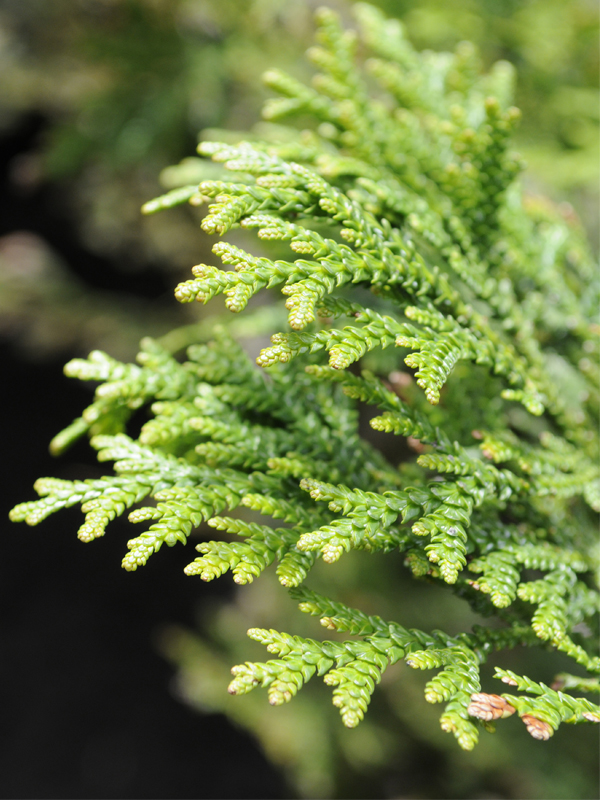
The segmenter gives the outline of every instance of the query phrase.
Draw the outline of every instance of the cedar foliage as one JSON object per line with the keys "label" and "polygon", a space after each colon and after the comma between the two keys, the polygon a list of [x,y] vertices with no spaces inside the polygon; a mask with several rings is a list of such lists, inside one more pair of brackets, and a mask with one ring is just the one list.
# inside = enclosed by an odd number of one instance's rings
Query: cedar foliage
{"label": "cedar foliage", "polygon": [[[366,4],[356,4],[359,37],[326,8],[317,13],[317,44],[308,54],[318,71],[310,88],[277,70],[266,73],[265,83],[280,96],[267,102],[264,115],[272,123],[298,116],[305,129],[263,125],[261,138],[202,142],[199,160],[180,170],[186,184],[145,205],[146,214],[183,203],[209,204],[203,231],[223,237],[232,229],[256,230],[260,241],[274,243],[282,257],[254,255],[221,237],[212,250],[226,268],[201,263],[175,293],[180,302],[207,301],[223,293],[228,310],[241,313],[255,293],[278,286],[286,297],[289,329],[274,334],[254,365],[224,327],[204,342],[201,326],[142,344],[137,364],[123,364],[98,350],[65,366],[68,376],[99,382],[93,403],[50,445],[56,454],[87,433],[100,461],[114,461],[114,474],[78,482],[42,477],[34,486],[41,499],[16,506],[10,518],[35,525],[60,508],[80,504],[86,518],[77,535],[86,543],[104,534],[107,523],[130,508],[130,522],[151,524],[129,542],[122,567],[135,571],[164,545],[184,544],[202,522],[227,535],[198,544],[199,555],[184,571],[209,581],[230,571],[236,584],[252,583],[273,562],[282,588],[328,630],[349,635],[323,641],[253,627],[248,636],[266,646],[273,659],[233,667],[232,695],[266,687],[272,705],[286,703],[317,673],[331,688],[345,726],[357,726],[386,667],[402,659],[413,669],[438,670],[425,686],[426,701],[445,704],[440,723],[468,751],[493,721],[517,713],[533,737],[547,740],[562,722],[600,722],[600,708],[581,694],[599,690],[600,660],[589,624],[599,605],[593,582],[595,533],[593,511],[600,510],[597,428],[598,390],[596,301],[591,258],[580,230],[543,200],[524,197],[516,178],[524,165],[508,146],[519,112],[510,106],[512,68],[501,61],[483,76],[474,47],[462,43],[454,53],[415,52],[400,26]],[[318,558],[331,565],[351,550],[401,552],[415,579],[444,585],[492,622],[457,635],[405,628],[316,593],[306,583]],[[498,668],[496,676],[519,693],[482,693],[479,667],[497,651],[521,646],[555,649],[572,658],[574,673],[559,676],[553,686]],[[419,455],[395,466],[358,431],[358,402],[377,408],[371,427],[405,439]],[[126,434],[128,419],[142,406],[152,413],[136,440]],[[245,515],[226,516],[242,506],[264,516],[263,525]],[[186,341],[185,358],[175,357]]]}

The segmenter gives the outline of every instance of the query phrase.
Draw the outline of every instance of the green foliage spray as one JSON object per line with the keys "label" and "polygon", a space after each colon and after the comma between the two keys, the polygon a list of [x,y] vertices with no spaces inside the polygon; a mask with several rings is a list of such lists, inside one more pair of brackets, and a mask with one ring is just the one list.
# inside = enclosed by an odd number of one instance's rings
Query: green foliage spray
{"label": "green foliage spray", "polygon": [[[599,607],[592,574],[597,565],[594,511],[600,510],[598,455],[598,325],[594,267],[581,230],[546,201],[524,197],[515,179],[523,166],[508,144],[519,112],[510,106],[512,67],[502,61],[482,76],[475,49],[463,42],[453,53],[418,53],[405,38],[402,26],[366,4],[355,4],[358,36],[326,9],[318,11],[318,43],[308,54],[318,71],[310,88],[278,70],[266,73],[266,84],[280,96],[267,102],[260,133],[201,143],[200,158],[170,170],[184,184],[143,207],[147,214],[183,203],[210,204],[201,228],[220,238],[212,250],[225,268],[200,263],[175,293],[180,302],[205,302],[222,293],[228,310],[241,313],[260,290],[281,287],[290,324],[260,352],[257,368],[224,326],[207,338],[205,323],[142,342],[137,364],[122,364],[98,350],[65,366],[67,375],[99,382],[93,404],[51,443],[56,454],[87,433],[100,461],[114,461],[114,474],[78,482],[43,477],[34,485],[41,499],[15,506],[10,518],[35,525],[60,508],[80,504],[86,518],[77,535],[86,543],[104,534],[107,523],[130,508],[129,521],[150,526],[129,542],[123,568],[135,571],[164,545],[184,544],[202,522],[225,535],[197,546],[199,555],[184,571],[208,581],[230,571],[236,584],[252,583],[273,562],[284,594],[336,635],[325,641],[254,627],[247,632],[275,657],[234,666],[229,692],[240,695],[263,686],[272,705],[286,703],[315,675],[323,676],[346,727],[359,725],[385,668],[401,659],[413,669],[437,670],[424,689],[427,702],[445,704],[440,723],[468,751],[495,720],[517,713],[534,739],[547,740],[561,723],[600,722],[600,708],[582,695],[599,690],[600,659],[589,620]],[[310,589],[310,571],[319,559],[331,565],[351,550],[403,554],[404,568],[420,581],[437,584],[466,601],[491,623],[452,636],[440,630],[424,631],[365,613]],[[551,687],[531,677],[495,668],[508,693],[481,692],[480,667],[498,651],[519,646],[558,650],[573,660],[574,673],[559,675]],[[372,406],[371,428],[397,438],[399,459],[388,458],[359,432],[359,407]],[[264,254],[256,256],[223,237],[235,229],[256,230]],[[152,413],[136,440],[126,434],[128,419],[143,406]],[[300,118],[300,130],[279,124],[290,116]],[[267,319],[279,318],[269,305]]]}

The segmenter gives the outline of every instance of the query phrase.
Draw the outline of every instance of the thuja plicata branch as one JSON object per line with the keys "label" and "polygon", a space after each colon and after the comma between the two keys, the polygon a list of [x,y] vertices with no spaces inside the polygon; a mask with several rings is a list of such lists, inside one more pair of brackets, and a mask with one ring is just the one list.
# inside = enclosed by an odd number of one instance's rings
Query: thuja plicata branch
{"label": "thuja plicata branch", "polygon": [[[146,204],[146,214],[186,202],[209,205],[201,228],[218,239],[213,248],[218,264],[198,264],[176,291],[178,301],[205,303],[221,293],[229,310],[238,314],[261,289],[280,288],[290,323],[258,356],[258,369],[224,327],[188,346],[183,359],[175,352],[186,336],[143,340],[136,364],[123,364],[99,351],[66,364],[66,375],[98,382],[93,403],[51,443],[56,454],[87,433],[100,461],[114,461],[114,473],[77,482],[43,477],[34,485],[41,499],[16,505],[10,518],[35,525],[60,508],[80,504],[86,518],[77,535],[86,542],[103,535],[108,522],[126,512],[146,529],[129,541],[123,567],[134,571],[165,545],[184,544],[203,521],[223,535],[197,545],[198,556],[184,571],[207,582],[229,571],[237,584],[249,584],[274,562],[278,578],[302,611],[319,617],[325,629],[348,634],[346,640],[320,641],[271,630],[251,629],[248,636],[266,646],[273,659],[234,666],[229,692],[239,695],[263,686],[272,705],[288,702],[316,673],[331,687],[345,726],[358,725],[387,666],[401,660],[414,669],[438,670],[425,686],[426,701],[445,704],[440,723],[467,750],[494,721],[517,713],[533,738],[548,739],[562,722],[600,722],[600,708],[583,695],[599,691],[600,662],[590,620],[599,609],[594,577],[595,512],[600,510],[598,455],[598,323],[594,267],[581,229],[545,200],[524,196],[516,178],[524,165],[510,149],[510,136],[520,114],[510,104],[513,70],[503,61],[482,75],[476,50],[463,42],[453,53],[417,53],[400,25],[366,4],[355,4],[357,31],[344,29],[332,10],[317,12],[317,44],[308,54],[317,71],[310,87],[279,71],[268,71],[264,81],[278,96],[266,104],[262,139],[200,143],[198,168],[211,159],[210,179],[176,189]],[[494,622],[456,635],[405,628],[313,592],[305,583],[317,559],[331,565],[351,550],[401,552],[413,578],[446,586]],[[498,650],[534,646],[569,656],[576,674],[559,675],[552,686],[500,668],[495,673],[510,693],[482,693],[479,667]],[[358,402],[376,407],[371,428],[407,440],[417,454],[408,471],[391,463],[358,431]],[[276,245],[281,258],[253,254],[226,240],[227,232],[240,228]],[[151,413],[137,440],[127,435],[128,418],[142,406]],[[264,524],[227,514],[242,506],[264,515]],[[387,347],[396,353],[394,371],[383,371],[380,354]],[[310,127],[296,131],[282,122],[297,116]]]}

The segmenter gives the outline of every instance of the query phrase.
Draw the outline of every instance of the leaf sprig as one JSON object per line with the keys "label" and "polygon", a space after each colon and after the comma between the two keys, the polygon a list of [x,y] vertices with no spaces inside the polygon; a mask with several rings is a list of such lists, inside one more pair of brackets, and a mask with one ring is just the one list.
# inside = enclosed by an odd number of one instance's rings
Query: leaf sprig
{"label": "leaf sprig", "polygon": [[[175,293],[180,302],[206,302],[222,293],[228,310],[238,313],[262,290],[278,287],[284,296],[290,329],[276,332],[257,358],[262,374],[223,328],[210,341],[190,342],[184,361],[176,358],[168,343],[144,340],[137,364],[123,365],[101,352],[68,363],[67,375],[99,382],[94,401],[51,445],[57,454],[87,432],[100,461],[114,461],[114,475],[80,482],[43,478],[34,485],[41,499],[16,506],[10,518],[34,525],[62,507],[80,504],[86,517],[78,536],[86,542],[104,534],[107,523],[130,508],[129,521],[151,525],[130,542],[122,566],[135,571],[164,545],[186,544],[193,530],[211,528],[224,536],[197,544],[199,555],[184,571],[208,581],[229,571],[238,585],[253,581],[274,562],[280,584],[327,628],[355,637],[346,641],[319,641],[255,627],[248,632],[277,658],[235,666],[230,692],[238,695],[264,686],[273,705],[289,701],[314,674],[323,676],[347,727],[359,724],[385,668],[402,658],[411,668],[440,670],[425,686],[426,701],[446,704],[440,723],[466,750],[475,746],[480,725],[517,713],[533,737],[547,740],[562,722],[600,722],[600,708],[569,691],[596,691],[600,662],[583,623],[598,611],[598,593],[592,586],[594,525],[591,510],[600,510],[597,422],[598,376],[589,356],[597,350],[598,329],[588,297],[593,264],[579,232],[554,212],[535,210],[514,180],[523,166],[508,144],[519,113],[510,106],[511,67],[503,63],[481,76],[474,48],[461,44],[453,54],[417,53],[398,26],[364,3],[354,5],[366,62],[356,60],[356,33],[345,31],[329,9],[317,12],[318,46],[308,52],[318,71],[310,88],[276,70],[264,79],[281,96],[266,103],[266,119],[313,118],[314,127],[293,137],[240,143],[202,142],[199,153],[223,166],[223,179],[183,186],[145,205],[146,214],[181,203],[210,204],[201,228],[221,238],[212,248],[222,267],[201,263]],[[439,583],[501,624],[453,635],[405,628],[316,594],[304,585],[318,558],[331,565],[351,550],[401,553],[413,577]],[[558,677],[559,690],[499,668],[496,675],[521,695],[483,693],[478,669],[496,650],[525,645],[561,650],[591,675]],[[375,407],[371,428],[402,437],[419,457],[396,467],[360,434],[357,402]],[[257,255],[223,238],[235,228],[258,234]],[[128,418],[142,406],[151,414],[136,441],[126,434]],[[243,516],[246,508],[264,515],[260,523]]]}

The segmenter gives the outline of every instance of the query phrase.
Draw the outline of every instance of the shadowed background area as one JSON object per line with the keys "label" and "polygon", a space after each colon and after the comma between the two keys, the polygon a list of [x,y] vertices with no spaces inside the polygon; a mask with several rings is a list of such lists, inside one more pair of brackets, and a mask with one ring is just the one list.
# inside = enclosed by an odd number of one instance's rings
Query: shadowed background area
{"label": "shadowed background area", "polygon": [[[198,229],[198,213],[185,207],[145,220],[138,207],[168,184],[167,166],[194,154],[198,131],[217,127],[244,131],[257,122],[265,95],[259,75],[273,64],[307,79],[311,70],[301,57],[312,36],[313,0],[77,0],[4,0],[0,7],[0,351],[3,380],[3,460],[0,659],[3,713],[0,724],[0,794],[4,797],[203,797],[590,798],[597,795],[597,731],[568,728],[542,747],[514,725],[470,754],[460,753],[437,726],[438,710],[422,707],[422,681],[403,673],[403,696],[372,701],[377,724],[350,732],[342,730],[327,692],[318,687],[286,709],[269,709],[265,697],[229,698],[226,693],[229,666],[252,656],[243,631],[273,597],[268,582],[238,591],[227,578],[207,585],[181,574],[191,552],[175,548],[131,575],[119,568],[131,528],[124,522],[111,523],[107,537],[84,547],[75,537],[81,514],[71,509],[33,529],[10,525],[6,513],[13,504],[33,497],[32,484],[39,475],[86,478],[103,474],[83,442],[58,461],[47,455],[47,443],[87,404],[91,390],[62,376],[63,362],[97,347],[120,359],[133,359],[141,335],[155,335],[215,312],[176,304],[171,291],[195,263],[210,259],[211,240]],[[517,103],[524,113],[516,145],[531,166],[524,179],[527,190],[562,203],[563,214],[580,216],[597,250],[598,180],[598,7],[588,0],[397,0],[377,3],[388,14],[402,18],[417,48],[447,49],[468,38],[478,44],[485,67],[504,57],[518,70]],[[469,612],[456,606],[439,611],[435,598],[410,584],[392,587],[394,575],[374,572],[365,577],[364,605],[374,604],[382,580],[423,627],[463,626]],[[352,3],[331,4],[349,21]],[[286,740],[285,725],[295,730],[302,747]],[[293,615],[293,605],[276,613]]]}

